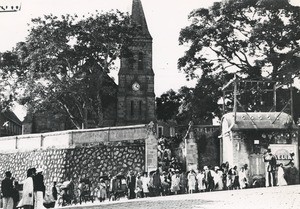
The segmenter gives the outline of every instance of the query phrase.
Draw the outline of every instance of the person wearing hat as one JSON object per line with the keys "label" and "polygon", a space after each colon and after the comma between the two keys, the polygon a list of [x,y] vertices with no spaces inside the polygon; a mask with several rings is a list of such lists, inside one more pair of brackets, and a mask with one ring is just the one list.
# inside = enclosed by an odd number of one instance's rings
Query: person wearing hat
{"label": "person wearing hat", "polygon": [[13,203],[14,205],[13,198],[13,180],[11,178],[12,175],[10,171],[6,171],[8,172],[5,172],[5,178],[6,179],[2,180],[1,189],[3,200],[3,209],[13,209]]}
{"label": "person wearing hat", "polygon": [[42,168],[38,168],[37,170],[36,168],[36,174],[33,178],[34,192],[34,209],[42,209],[44,208],[43,204],[44,194],[45,196],[45,191],[44,178],[42,174],[43,171]]}
{"label": "person wearing hat", "polygon": [[269,186],[276,186],[276,181],[275,174],[277,166],[276,158],[272,153],[270,147],[268,150],[267,148],[267,152],[264,156],[264,162],[266,162],[267,163],[266,168],[266,187]]}

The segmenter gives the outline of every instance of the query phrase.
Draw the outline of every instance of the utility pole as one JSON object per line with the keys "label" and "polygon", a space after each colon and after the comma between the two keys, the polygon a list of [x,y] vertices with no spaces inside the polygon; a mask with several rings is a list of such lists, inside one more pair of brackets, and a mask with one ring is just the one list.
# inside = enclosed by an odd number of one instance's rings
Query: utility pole
{"label": "utility pole", "polygon": [[293,102],[293,87],[291,83],[290,86],[290,106],[291,116],[294,120]]}
{"label": "utility pole", "polygon": [[237,86],[236,73],[234,76],[234,93],[233,91],[234,95],[234,105],[233,109],[234,115],[234,121],[236,121],[236,117],[237,107]]}

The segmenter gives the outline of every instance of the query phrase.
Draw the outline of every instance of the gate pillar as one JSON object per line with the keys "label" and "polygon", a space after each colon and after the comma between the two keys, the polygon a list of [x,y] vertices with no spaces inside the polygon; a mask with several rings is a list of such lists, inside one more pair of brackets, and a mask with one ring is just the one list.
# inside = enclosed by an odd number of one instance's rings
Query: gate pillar
{"label": "gate pillar", "polygon": [[198,152],[196,140],[195,140],[193,128],[192,129],[193,123],[191,122],[190,121],[189,126],[188,137],[185,138],[185,148],[186,164],[186,170],[188,171],[192,169],[195,170],[197,170],[198,164]]}
{"label": "gate pillar", "polygon": [[158,144],[155,132],[155,124],[152,122],[151,121],[148,125],[147,130],[147,137],[145,141],[145,170],[148,172],[155,170],[158,168],[158,161],[157,156],[158,158],[157,151],[157,144]]}

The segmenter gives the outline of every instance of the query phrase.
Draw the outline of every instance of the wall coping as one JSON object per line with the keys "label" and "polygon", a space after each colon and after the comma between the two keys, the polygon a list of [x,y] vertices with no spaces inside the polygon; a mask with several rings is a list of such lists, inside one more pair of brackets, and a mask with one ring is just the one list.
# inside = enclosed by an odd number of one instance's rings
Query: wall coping
{"label": "wall coping", "polygon": [[149,134],[149,124],[139,124],[141,125],[122,126],[108,127],[88,129],[72,130],[58,131],[54,132],[38,133],[12,136],[0,137],[0,153],[11,153],[29,151],[39,150],[56,149],[65,149],[72,148],[86,144],[90,144],[104,142],[114,142],[118,141],[142,139],[146,139]]}
{"label": "wall coping", "polygon": [[40,133],[26,134],[22,135],[18,135],[10,136],[0,137],[0,141],[2,141],[14,139],[19,138],[17,139],[26,138],[31,138],[51,136],[66,135],[74,133],[83,133],[99,131],[107,131],[124,130],[147,128],[147,124],[142,124],[138,125],[124,126],[106,127],[101,128],[85,129],[70,130],[60,131],[50,132]]}

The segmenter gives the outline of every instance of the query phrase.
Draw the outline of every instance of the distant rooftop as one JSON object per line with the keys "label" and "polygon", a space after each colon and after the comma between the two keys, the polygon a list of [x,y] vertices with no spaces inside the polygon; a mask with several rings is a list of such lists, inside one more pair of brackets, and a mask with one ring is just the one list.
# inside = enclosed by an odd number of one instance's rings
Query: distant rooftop
{"label": "distant rooftop", "polygon": [[18,117],[17,117],[13,111],[9,110],[2,110],[0,113],[2,116],[3,114],[3,117],[12,121],[19,125],[22,125],[22,123]]}

